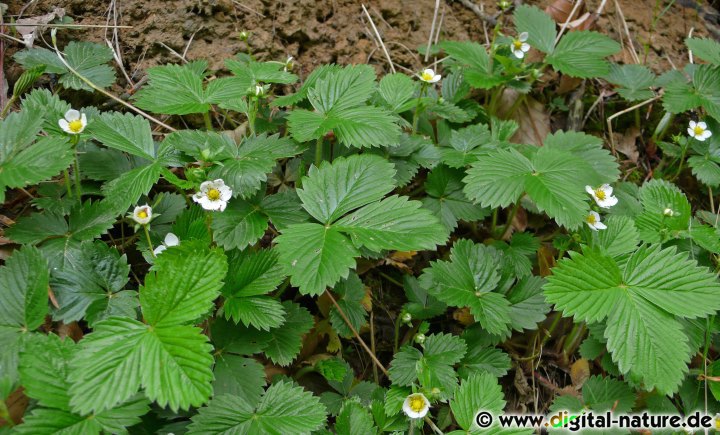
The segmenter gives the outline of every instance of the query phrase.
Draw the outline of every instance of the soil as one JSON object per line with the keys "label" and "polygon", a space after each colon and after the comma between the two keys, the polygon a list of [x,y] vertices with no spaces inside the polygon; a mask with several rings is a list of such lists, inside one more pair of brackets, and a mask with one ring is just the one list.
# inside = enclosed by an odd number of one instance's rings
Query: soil
{"label": "soil", "polygon": [[[358,0],[118,0],[107,2],[80,0],[39,0],[28,5],[23,1],[9,1],[9,15],[17,14],[24,8],[23,17],[42,15],[60,6],[80,24],[104,24],[109,17],[133,28],[117,30],[126,71],[136,81],[149,66],[179,61],[182,52],[187,60],[208,59],[213,70],[222,68],[223,60],[248,49],[247,44],[239,39],[238,33],[243,30],[250,31],[249,49],[261,60],[284,60],[288,55],[296,58],[296,70],[303,78],[319,64],[372,63],[382,72],[389,69],[384,55],[375,40],[371,26]],[[691,0],[678,0],[662,15],[662,10],[667,2],[652,0],[618,0],[634,47],[646,63],[658,71],[681,67],[688,61],[683,41],[692,29],[694,35],[720,38],[720,16],[715,9]],[[395,63],[412,71],[418,70],[425,64],[417,52],[417,47],[427,44],[436,0],[367,0],[366,5]],[[486,24],[474,13],[457,1],[442,0],[438,19],[442,18],[440,39],[485,41]],[[614,0],[608,0],[595,27],[621,42],[627,48],[619,58],[630,63],[628,39]],[[113,33],[104,29],[67,30],[61,39],[81,39],[101,42]],[[20,71],[5,62],[10,82]],[[586,1],[590,12],[596,12],[601,0]],[[495,2],[486,2],[486,13],[495,14]],[[532,2],[544,9],[551,1]],[[653,16],[660,17],[653,26]]]}

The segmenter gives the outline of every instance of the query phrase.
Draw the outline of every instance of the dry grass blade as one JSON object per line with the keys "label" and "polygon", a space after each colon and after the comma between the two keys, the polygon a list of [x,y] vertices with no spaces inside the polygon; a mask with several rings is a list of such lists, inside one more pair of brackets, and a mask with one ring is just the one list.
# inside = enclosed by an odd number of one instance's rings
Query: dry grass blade
{"label": "dry grass blade", "polygon": [[396,72],[392,59],[382,39],[376,26],[365,5],[361,4],[364,13],[367,17],[370,23],[376,37],[384,53],[393,74]]}

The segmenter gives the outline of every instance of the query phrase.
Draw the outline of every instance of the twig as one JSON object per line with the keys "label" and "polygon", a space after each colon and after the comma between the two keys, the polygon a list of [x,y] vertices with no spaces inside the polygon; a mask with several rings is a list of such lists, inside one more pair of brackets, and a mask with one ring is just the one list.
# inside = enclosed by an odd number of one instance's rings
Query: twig
{"label": "twig", "polygon": [[392,73],[396,73],[395,67],[387,49],[375,25],[373,20],[364,4],[361,4],[362,8],[365,14],[368,18],[377,39],[385,55],[391,69]]}
{"label": "twig", "polygon": [[431,27],[425,54],[424,61],[426,63],[429,61],[431,48],[433,42],[433,38],[435,33],[435,27],[438,15],[440,4],[440,0],[436,0],[435,5]]}
{"label": "twig", "polygon": [[[691,64],[695,63],[694,62],[693,58],[693,54],[692,50],[688,50],[689,62]],[[691,27],[691,28],[688,35],[688,39],[691,38],[694,31],[694,27]]]}
{"label": "twig", "polygon": [[577,0],[573,8],[565,21],[561,27],[561,28],[557,35],[555,40],[554,45],[558,45],[557,44],[564,33],[572,18],[576,13],[579,8],[582,4],[583,0]]}
{"label": "twig", "polygon": [[636,64],[641,64],[640,60],[636,52],[629,30],[627,23],[621,8],[617,0],[614,0],[614,3],[620,19],[621,19],[628,41],[631,50],[631,54]]}
{"label": "twig", "polygon": [[266,17],[265,15],[261,13],[256,11],[249,7],[244,5],[238,1],[237,0],[233,0],[233,3],[237,6],[248,11],[253,13],[263,18],[267,18]]}
{"label": "twig", "polygon": [[197,33],[204,28],[204,26],[200,26],[191,36],[183,52],[182,57],[184,59],[186,59],[186,56],[191,44],[192,44],[194,38]]}
{"label": "twig", "polygon": [[25,43],[24,41],[9,35],[2,33],[0,33],[0,37],[4,37],[5,38],[19,43],[23,45],[25,45]]}
{"label": "twig", "polygon": [[47,24],[41,23],[35,24],[23,23],[19,24],[15,23],[5,23],[4,26],[19,27],[17,26],[26,27],[37,27],[39,26],[53,28],[109,28],[128,29],[132,29],[134,26],[114,25],[103,25],[81,24]]}
{"label": "twig", "polygon": [[491,16],[487,14],[477,5],[470,0],[459,0],[463,5],[468,8],[484,21],[491,26],[495,26],[497,22],[497,18],[495,16]]}
{"label": "twig", "polygon": [[173,49],[162,42],[158,41],[159,46],[160,45],[169,51],[174,55],[184,62],[187,63],[187,60],[179,53]]}
{"label": "twig", "polygon": [[613,155],[617,158],[617,153],[615,147],[615,143],[613,135],[612,124],[612,120],[624,114],[632,111],[646,105],[651,103],[661,98],[661,94],[651,98],[633,106],[616,113],[607,118],[607,124],[609,133],[611,145],[611,150]]}

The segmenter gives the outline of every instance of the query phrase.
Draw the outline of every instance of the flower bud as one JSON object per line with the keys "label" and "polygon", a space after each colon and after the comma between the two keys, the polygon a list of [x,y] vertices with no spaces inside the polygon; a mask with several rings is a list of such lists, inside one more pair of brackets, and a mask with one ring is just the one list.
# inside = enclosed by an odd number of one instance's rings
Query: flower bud
{"label": "flower bud", "polygon": [[426,338],[426,337],[423,333],[419,333],[415,335],[414,340],[417,344],[421,344],[421,345],[425,342]]}
{"label": "flower bud", "polygon": [[410,323],[412,320],[412,316],[411,314],[406,312],[402,315],[401,319],[403,323]]}
{"label": "flower bud", "polygon": [[663,215],[668,217],[672,217],[674,215],[674,211],[672,209],[668,208],[667,208],[663,211]]}
{"label": "flower bud", "polygon": [[250,33],[244,30],[239,33],[239,39],[242,41],[246,41],[249,39],[250,35]]}

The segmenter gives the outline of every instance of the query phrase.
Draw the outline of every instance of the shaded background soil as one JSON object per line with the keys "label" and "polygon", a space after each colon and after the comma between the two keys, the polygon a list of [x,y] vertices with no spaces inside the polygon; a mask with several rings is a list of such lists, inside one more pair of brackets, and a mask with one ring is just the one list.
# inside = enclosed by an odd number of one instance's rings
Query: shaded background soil
{"label": "shaded background soil", "polygon": [[[187,60],[209,59],[211,68],[222,68],[223,60],[249,48],[238,36],[239,30],[251,31],[250,49],[260,60],[283,60],[289,55],[297,59],[296,70],[302,78],[319,64],[330,63],[348,64],[368,62],[377,66],[380,72],[387,70],[387,63],[373,36],[369,21],[362,11],[361,1],[355,0],[111,0],[106,1],[60,0],[8,1],[10,16],[22,13],[23,17],[42,15],[60,6],[80,24],[105,24],[108,20],[133,27],[118,30],[118,39],[126,70],[133,80],[140,78],[149,66],[170,62],[180,62],[179,55],[184,53]],[[660,0],[618,0],[635,49],[642,54],[647,46],[647,64],[658,71],[686,64],[687,56],[683,41],[692,28],[693,35],[720,38],[720,16],[711,5],[691,0],[678,0],[653,24],[653,17],[659,15],[669,2]],[[427,43],[433,18],[435,0],[366,0],[366,5],[395,63],[412,71],[423,67],[423,61],[416,53],[419,46]],[[458,1],[441,0],[439,18],[442,18],[440,39],[486,41],[486,24],[473,12]],[[615,0],[608,0],[595,27],[628,46],[628,39]],[[65,30],[64,39],[82,39],[100,42],[113,37],[112,31],[101,29]],[[7,73],[11,81],[21,71],[6,62]],[[596,12],[601,0],[591,0],[586,3],[588,12]],[[495,1],[486,1],[483,6],[489,15],[496,11]],[[529,1],[544,8],[550,1]],[[632,61],[626,50],[622,60]]]}

